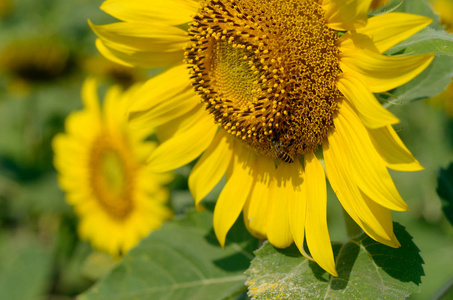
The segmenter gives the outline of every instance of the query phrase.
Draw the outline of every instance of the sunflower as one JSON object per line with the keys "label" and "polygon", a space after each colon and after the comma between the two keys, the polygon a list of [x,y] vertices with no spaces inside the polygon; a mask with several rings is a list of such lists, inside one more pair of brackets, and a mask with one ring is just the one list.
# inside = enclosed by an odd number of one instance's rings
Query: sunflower
{"label": "sunflower", "polygon": [[94,79],[88,79],[84,84],[82,92],[84,110],[72,113],[66,120],[66,133],[57,135],[53,140],[54,164],[59,174],[59,184],[66,193],[67,202],[72,205],[80,219],[78,227],[79,233],[82,238],[90,241],[95,248],[109,253],[115,257],[125,253],[151,231],[160,227],[162,222],[167,220],[172,216],[172,212],[166,205],[169,192],[163,185],[171,179],[170,174],[156,174],[145,163],[147,156],[155,146],[152,142],[143,141],[151,131],[147,130],[136,131],[128,128],[126,109],[130,93],[122,94],[120,88],[112,87],[107,91],[102,110],[97,97],[97,87]]}
{"label": "sunflower", "polygon": [[450,32],[453,32],[453,2],[450,0],[431,0],[432,5],[436,13],[440,14],[440,20],[443,25],[444,25],[446,30]]}
{"label": "sunflower", "polygon": [[268,239],[275,247],[284,248],[295,242],[302,254],[315,261],[332,275],[337,275],[326,219],[326,176],[346,212],[372,239],[392,247],[400,246],[393,232],[391,210],[404,211],[408,208],[396,189],[388,170],[411,171],[422,170],[421,166],[401,141],[391,126],[400,120],[382,106],[373,94],[388,91],[409,81],[426,68],[434,58],[432,54],[413,56],[387,56],[382,53],[427,26],[432,20],[422,16],[402,13],[387,13],[367,19],[372,0],[168,0],[164,2],[129,0],[106,0],[100,8],[123,22],[97,26],[90,24],[98,36],[97,47],[104,56],[122,64],[153,68],[167,67],[165,72],[149,80],[135,95],[130,110],[131,126],[138,128],[158,126],[157,135],[163,142],[147,159],[153,170],[161,172],[177,168],[201,156],[190,174],[189,185],[198,209],[202,209],[201,201],[225,174],[226,182],[214,208],[214,229],[220,244],[224,245],[228,231],[242,212],[246,226],[254,236]]}

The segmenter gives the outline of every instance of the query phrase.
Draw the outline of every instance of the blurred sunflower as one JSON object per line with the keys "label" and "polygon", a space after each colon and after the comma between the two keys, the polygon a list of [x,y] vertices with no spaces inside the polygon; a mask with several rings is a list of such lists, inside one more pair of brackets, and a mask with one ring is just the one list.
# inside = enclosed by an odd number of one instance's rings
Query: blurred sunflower
{"label": "blurred sunflower", "polygon": [[13,1],[11,0],[2,0],[0,3],[0,19],[7,18],[12,12],[14,8]]}
{"label": "blurred sunflower", "polygon": [[27,81],[36,82],[42,82],[58,78],[68,72],[71,66],[70,55],[69,49],[60,41],[54,38],[34,38],[14,41],[4,47],[0,53],[0,69],[14,76]]}
{"label": "blurred sunflower", "polygon": [[447,31],[453,32],[453,1],[449,0],[431,0],[432,5],[435,12],[439,14],[440,16],[441,23],[445,26]]}
{"label": "blurred sunflower", "polygon": [[[326,176],[345,210],[370,237],[391,247],[400,246],[393,232],[391,210],[403,211],[408,209],[395,187],[387,168],[402,171],[414,171],[423,169],[401,141],[391,126],[400,121],[379,103],[373,94],[390,90],[411,80],[431,63],[433,55],[387,57],[383,52],[427,26],[432,21],[425,17],[402,13],[388,13],[367,19],[372,0],[204,0],[168,0],[160,3],[129,0],[106,0],[100,8],[124,22],[92,27],[99,38],[96,43],[101,53],[115,62],[144,67],[170,67],[166,72],[148,81],[137,93],[130,109],[132,126],[139,128],[158,125],[158,136],[163,142],[149,157],[148,162],[153,170],[161,172],[179,167],[202,155],[194,167],[189,178],[189,187],[195,199],[197,208],[201,209],[201,201],[226,173],[226,184],[218,198],[214,212],[214,229],[221,246],[225,244],[227,233],[242,211],[245,223],[251,233],[260,238],[267,238],[275,247],[284,248],[294,242],[306,257],[314,260],[330,274],[337,275],[326,220]],[[311,254],[304,251],[305,240]]]}
{"label": "blurred sunflower", "polygon": [[118,64],[106,59],[105,57],[98,55],[96,56],[92,56],[84,61],[83,66],[87,73],[93,76],[99,77],[103,80],[111,81],[116,84],[119,84],[122,88],[127,88],[138,82],[146,80],[146,75],[144,70],[137,68],[133,68]]}
{"label": "blurred sunflower", "polygon": [[391,0],[372,0],[370,9],[376,9],[381,6],[388,3]]}
{"label": "blurred sunflower", "polygon": [[66,133],[57,135],[54,139],[53,146],[55,154],[54,164],[59,173],[59,184],[65,192],[68,203],[72,205],[80,219],[79,226],[79,233],[82,238],[90,241],[95,248],[109,253],[114,257],[125,253],[151,231],[160,227],[162,222],[171,218],[172,212],[166,205],[168,198],[168,190],[162,186],[171,180],[170,174],[155,174],[144,162],[156,144],[143,140],[149,135],[150,130],[135,131],[128,128],[125,110],[129,97],[128,93],[121,94],[120,89],[116,87],[110,88],[106,95],[102,110],[97,97],[97,87],[94,80],[90,79],[84,83],[82,94],[84,110],[72,113],[66,120]]}
{"label": "blurred sunflower", "polygon": [[[446,30],[453,33],[453,0],[432,0],[431,2],[436,13],[440,14],[440,22],[444,25]],[[444,108],[449,117],[453,117],[453,81],[446,89],[446,90],[437,96],[433,98],[429,99],[429,102],[435,106]]]}

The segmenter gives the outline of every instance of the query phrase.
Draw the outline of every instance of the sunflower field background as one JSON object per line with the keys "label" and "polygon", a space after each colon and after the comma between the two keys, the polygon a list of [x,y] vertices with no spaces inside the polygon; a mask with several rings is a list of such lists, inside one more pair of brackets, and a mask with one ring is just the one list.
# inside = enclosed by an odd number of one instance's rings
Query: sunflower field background
{"label": "sunflower field background", "polygon": [[[332,241],[348,244],[352,256],[343,257],[343,264],[352,264],[357,272],[346,271],[347,282],[329,278],[327,273],[313,262],[307,263],[294,246],[284,250],[276,249],[268,243],[251,237],[240,218],[228,235],[225,248],[220,247],[212,228],[212,211],[222,186],[222,181],[204,200],[206,211],[197,213],[187,182],[193,163],[175,170],[162,184],[169,193],[168,203],[163,205],[172,210],[173,218],[147,236],[127,254],[102,252],[80,235],[78,214],[65,200],[65,193],[60,189],[54,164],[53,138],[65,131],[65,120],[70,114],[83,108],[81,92],[87,77],[97,82],[99,98],[103,100],[112,85],[124,90],[160,73],[161,69],[128,68],[109,61],[100,55],[95,45],[96,36],[88,24],[87,19],[98,25],[110,23],[116,20],[100,10],[101,0],[0,0],[0,284],[0,300],[69,299],[168,299],[298,299],[309,294],[315,298],[346,299],[379,298],[386,294],[387,299],[453,299],[453,87],[449,85],[453,76],[453,37],[443,30],[453,31],[453,0],[419,0],[391,1],[386,8],[429,16],[434,20],[428,29],[389,50],[389,54],[399,53],[408,47],[414,53],[436,52],[434,63],[415,79],[391,93],[398,98],[388,107],[402,122],[394,126],[401,138],[424,167],[424,171],[412,173],[391,172],[399,192],[411,208],[409,212],[393,212],[395,233],[405,248],[399,252],[389,252],[386,246],[374,246],[364,234],[348,240],[342,210],[333,192],[329,192],[327,217]],[[148,141],[154,141],[156,136],[150,135]],[[374,275],[357,277],[368,272]]]}

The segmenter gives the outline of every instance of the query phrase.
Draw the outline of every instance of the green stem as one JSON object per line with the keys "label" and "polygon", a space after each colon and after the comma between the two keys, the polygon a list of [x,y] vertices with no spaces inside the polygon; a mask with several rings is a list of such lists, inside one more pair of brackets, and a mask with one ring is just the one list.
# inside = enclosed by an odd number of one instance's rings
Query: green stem
{"label": "green stem", "polygon": [[432,300],[436,300],[447,299],[447,296],[453,294],[453,278],[443,286],[431,299]]}
{"label": "green stem", "polygon": [[352,238],[357,236],[361,234],[362,232],[362,230],[349,215],[343,208],[343,214],[348,237]]}

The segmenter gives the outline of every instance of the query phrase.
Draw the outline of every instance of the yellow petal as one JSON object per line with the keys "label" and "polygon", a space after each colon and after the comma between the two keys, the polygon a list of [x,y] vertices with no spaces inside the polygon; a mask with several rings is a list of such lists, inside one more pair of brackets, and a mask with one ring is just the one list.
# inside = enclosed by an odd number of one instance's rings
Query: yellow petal
{"label": "yellow petal", "polygon": [[192,124],[196,122],[198,117],[202,117],[206,115],[206,110],[204,104],[198,103],[193,109],[186,113],[174,119],[170,119],[168,120],[156,129],[156,134],[157,138],[160,142],[164,142],[178,134],[185,131],[190,130]]}
{"label": "yellow petal", "polygon": [[137,129],[145,127],[151,128],[155,128],[187,113],[194,109],[199,103],[199,96],[192,90],[186,90],[178,95],[170,96],[163,96],[157,100],[152,94],[137,93],[137,101],[141,98],[146,98],[155,106],[148,110],[141,112],[132,113],[130,116],[131,117],[130,126]]}
{"label": "yellow petal", "polygon": [[369,199],[365,194],[360,191],[354,181],[352,174],[353,170],[350,160],[347,158],[349,153],[342,142],[338,133],[334,132],[328,137],[328,143],[323,143],[323,153],[328,179],[335,193],[345,210],[358,225],[372,238],[380,242],[390,246],[397,246],[398,244],[394,236],[390,212],[390,210],[379,205],[372,201],[368,201]]}
{"label": "yellow petal", "polygon": [[263,239],[267,238],[267,224],[268,218],[267,218],[269,207],[270,207],[269,194],[271,178],[275,177],[275,164],[274,160],[262,157],[256,160],[254,183],[244,208],[244,221],[246,226],[250,233],[256,237]]}
{"label": "yellow petal", "polygon": [[361,45],[353,44],[353,35],[364,35],[370,38],[377,50],[382,53],[421,30],[432,22],[432,19],[423,16],[411,14],[395,12],[396,13],[388,13],[369,18],[366,26],[358,29],[356,33],[348,32],[341,37],[341,48],[361,47]]}
{"label": "yellow petal", "polygon": [[116,134],[117,132],[126,128],[127,114],[125,108],[124,103],[121,98],[121,94],[122,92],[120,86],[113,86],[108,89],[104,98],[103,105],[103,112],[104,124],[106,124],[110,131]]}
{"label": "yellow petal", "polygon": [[374,146],[389,168],[400,171],[418,171],[424,169],[404,144],[391,126],[386,126],[386,127],[374,129],[370,129],[369,133]]}
{"label": "yellow petal", "polygon": [[[281,163],[278,167],[273,178],[271,179],[268,198],[269,206],[267,213],[267,227],[266,231],[269,242],[276,247],[281,248],[285,248],[289,246],[293,243],[293,239],[289,217],[289,206],[291,199],[298,196],[297,192],[303,179],[299,175],[297,165],[285,163]],[[275,170],[275,166],[272,166],[269,173]]]}
{"label": "yellow petal", "polygon": [[391,0],[373,0],[371,4],[370,9],[374,10],[383,5],[388,3]]}
{"label": "yellow petal", "polygon": [[114,23],[106,25],[94,25],[88,21],[92,29],[99,38],[96,42],[99,51],[107,58],[115,62],[128,66],[136,66],[150,68],[164,67],[182,62],[183,58],[183,48],[187,42],[187,37],[184,30],[165,24],[156,23],[150,24],[131,22],[126,22]]}
{"label": "yellow petal", "polygon": [[225,130],[221,130],[217,134],[215,138],[193,168],[190,174],[188,182],[190,190],[195,200],[196,208],[200,211],[202,208],[200,202],[215,186],[218,183],[225,173],[231,161],[233,152],[231,142],[227,141],[229,137]]}
{"label": "yellow petal", "polygon": [[392,210],[403,211],[408,209],[408,207],[399,194],[387,169],[384,162],[380,157],[373,145],[365,128],[355,113],[347,102],[342,102],[338,115],[334,120],[335,130],[339,137],[342,143],[342,147],[350,154],[347,157],[351,165],[352,173],[349,175],[363,192],[377,203]]}
{"label": "yellow petal", "polygon": [[327,202],[326,181],[323,167],[319,161],[312,152],[304,154],[304,164],[305,170],[304,183],[307,187],[306,189],[307,203],[306,222],[305,226],[307,245],[314,260],[325,270],[336,277],[338,275],[335,269],[335,264],[327,224]]}
{"label": "yellow petal", "polygon": [[92,113],[96,116],[100,117],[101,113],[100,102],[98,96],[98,90],[97,92],[98,87],[97,80],[92,77],[88,77],[84,82],[82,86],[81,92],[81,96],[84,108]]}
{"label": "yellow petal", "polygon": [[303,169],[299,161],[295,161],[291,169],[292,174],[290,176],[293,178],[298,178],[299,182],[294,182],[294,195],[289,199],[288,212],[291,230],[294,241],[300,252],[305,255],[303,247],[304,240],[306,219],[307,203],[307,190],[308,186],[303,179],[305,176]]}
{"label": "yellow petal", "polygon": [[104,57],[116,63],[129,67],[152,68],[163,68],[181,64],[183,59],[183,52],[181,51],[170,52],[148,51],[131,51],[117,50],[116,45],[112,45],[99,39],[97,39],[95,43],[98,50]]}
{"label": "yellow petal", "polygon": [[234,223],[240,214],[248,197],[250,191],[252,187],[254,167],[254,153],[239,143],[235,143],[234,154],[234,161],[227,170],[226,184],[218,198],[214,211],[213,222],[215,234],[221,246],[224,247],[227,233]]}
{"label": "yellow petal", "polygon": [[385,56],[375,52],[365,49],[350,51],[341,53],[340,66],[343,72],[351,72],[357,78],[365,84],[371,92],[376,93],[385,92],[402,85],[411,80],[423,71],[431,62],[435,54],[430,54],[411,56]]}
{"label": "yellow petal", "polygon": [[351,73],[343,73],[338,76],[337,86],[341,92],[354,106],[358,113],[360,118],[366,127],[371,128],[376,128],[400,122],[397,118],[380,104],[375,97],[360,80],[356,79]]}
{"label": "yellow petal", "polygon": [[[96,135],[100,133],[102,129],[101,119],[100,116],[87,110],[77,111],[72,113],[66,118],[65,123],[66,132],[70,135],[75,136],[80,142],[84,142],[91,143],[93,139],[97,137]],[[91,130],[87,130],[88,127]]]}
{"label": "yellow petal", "polygon": [[185,31],[181,29],[165,24],[156,23],[152,24],[133,22],[120,22],[103,25],[95,25],[88,21],[90,26],[96,35],[103,41],[109,43],[110,47],[111,47],[124,52],[133,51],[175,52],[176,51],[181,52],[187,41],[187,36]]}
{"label": "yellow petal", "polygon": [[[395,235],[393,231],[393,224],[391,212],[390,210],[378,204],[363,193],[362,194],[364,203],[364,207],[370,210],[375,217],[376,218],[371,219],[364,223],[367,230],[365,232],[372,238],[377,241],[390,247],[397,248],[401,246]],[[385,234],[377,234],[376,228],[382,228],[385,232]],[[375,225],[371,227],[366,223],[373,224]]]}
{"label": "yellow petal", "polygon": [[[150,79],[138,89],[134,96],[134,100],[129,108],[130,113],[137,113],[155,109],[160,106],[166,105],[167,101],[171,101],[172,98],[183,93],[191,88],[191,85],[189,79],[189,73],[185,65],[179,65],[164,71],[155,76]],[[178,101],[175,101],[171,104],[178,105]]]}
{"label": "yellow petal", "polygon": [[183,65],[172,68],[150,79],[131,96],[134,100],[128,109],[130,113],[130,127],[137,128],[149,127],[153,128],[177,118],[187,113],[199,104],[199,97],[192,89],[188,80],[188,75],[187,68]]}
{"label": "yellow petal", "polygon": [[167,24],[174,25],[183,24],[191,21],[193,15],[195,15],[197,11],[197,6],[195,1],[185,0],[167,0],[163,1],[155,0],[148,1],[145,3],[141,1],[113,0],[106,0],[101,6],[102,10],[120,20],[131,22],[137,21],[146,22],[154,22],[158,21]]}
{"label": "yellow petal", "polygon": [[217,130],[217,126],[215,125],[211,115],[203,109],[200,109],[196,115],[192,116],[191,122],[190,122],[184,127],[176,131],[175,135],[164,142],[153,151],[148,160],[151,169],[155,172],[165,172],[182,166],[190,162],[200,155],[211,143]]}
{"label": "yellow petal", "polygon": [[326,21],[328,26],[333,29],[339,31],[343,31],[354,30],[361,27],[365,26],[367,22],[369,8],[370,6],[371,0],[321,0],[321,4],[326,13],[325,14]]}

